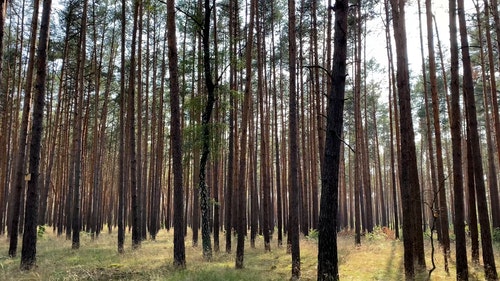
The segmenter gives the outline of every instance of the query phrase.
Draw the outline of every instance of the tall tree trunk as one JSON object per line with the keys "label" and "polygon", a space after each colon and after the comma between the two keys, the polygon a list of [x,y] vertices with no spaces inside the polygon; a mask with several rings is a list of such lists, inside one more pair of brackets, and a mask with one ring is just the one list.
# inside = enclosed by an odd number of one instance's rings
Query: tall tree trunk
{"label": "tall tree trunk", "polygon": [[180,119],[181,115],[179,100],[178,61],[175,19],[175,0],[167,0],[167,25],[168,55],[170,79],[169,78],[170,88],[171,127],[171,131],[174,181],[174,264],[178,267],[185,267],[185,255],[184,232],[184,220],[183,215],[184,203],[183,199],[182,148],[181,121]]}
{"label": "tall tree trunk", "polygon": [[74,167],[70,167],[70,169],[74,169],[74,185],[72,203],[73,210],[72,215],[72,249],[78,249],[80,245],[81,213],[80,206],[81,202],[82,176],[82,149],[83,127],[83,99],[85,84],[84,73],[86,54],[86,47],[87,5],[87,1],[83,1],[83,5],[81,25],[77,64],[78,73],[77,77],[78,81],[76,82],[75,113],[74,120],[75,124],[73,136],[74,148]]}
{"label": "tall tree trunk", "polygon": [[335,4],[335,12],[333,68],[330,76],[332,85],[331,90],[328,96],[326,138],[325,143],[325,147],[321,177],[322,189],[320,202],[318,256],[318,280],[339,280],[337,248],[337,213],[338,205],[339,173],[341,154],[341,139],[343,128],[343,114],[345,90],[347,47],[347,24],[349,4],[347,0],[337,0]]}
{"label": "tall tree trunk", "polygon": [[458,10],[459,26],[461,41],[461,45],[463,69],[464,74],[463,79],[464,101],[466,109],[467,125],[470,134],[472,155],[473,159],[474,177],[478,207],[479,222],[481,226],[481,241],[485,274],[486,279],[490,280],[494,280],[498,279],[493,251],[490,224],[488,214],[488,210],[483,170],[482,165],[482,159],[478,132],[477,117],[475,102],[472,72],[467,34],[467,29],[464,11],[464,0],[458,0],[457,5]]}
{"label": "tall tree trunk", "polygon": [[140,247],[141,243],[140,234],[140,211],[137,180],[137,168],[136,133],[135,126],[136,122],[135,111],[136,75],[136,47],[137,43],[138,21],[139,7],[141,4],[139,0],[135,0],[133,8],[133,22],[131,46],[128,92],[127,109],[127,121],[128,137],[129,141],[127,154],[129,163],[129,174],[131,198],[132,224],[132,249],[136,249]]}
{"label": "tall tree trunk", "polygon": [[438,236],[438,240],[441,241],[441,230],[439,220],[439,215],[435,220],[433,216],[435,212],[438,216],[439,212],[439,201],[437,201],[438,187],[436,175],[436,165],[433,138],[433,132],[431,129],[431,118],[429,102],[428,78],[424,52],[424,48],[423,31],[421,17],[421,9],[420,0],[418,1],[419,17],[419,28],[422,68],[422,76],[424,96],[425,118],[425,125],[429,167],[430,181],[431,188],[425,192],[427,193],[427,198],[423,199],[428,201],[426,202],[431,210],[429,218],[423,218],[433,222],[431,227],[433,227],[437,230]]}
{"label": "tall tree trunk", "polygon": [[49,36],[50,15],[52,2],[51,0],[44,0],[41,21],[40,33],[37,54],[37,75],[35,87],[33,114],[33,120],[31,128],[32,135],[31,139],[29,161],[29,178],[27,188],[26,208],[25,215],[22,249],[20,269],[29,270],[36,266],[37,221],[38,210],[40,154],[43,130],[43,116],[46,87],[47,65],[47,51]]}
{"label": "tall tree trunk", "polygon": [[[499,168],[500,166],[500,115],[498,103],[498,97],[496,89],[496,83],[492,82],[496,80],[494,75],[490,76],[492,88],[491,95],[492,93],[492,110],[494,119],[495,135],[496,143],[498,154]],[[500,47],[500,20],[498,8],[498,0],[491,0],[491,10],[494,21],[494,25],[496,33],[497,47]],[[496,68],[493,65],[493,56],[494,55],[490,54],[490,71],[494,72]],[[497,220],[493,220],[493,227],[500,227],[500,220],[497,215]],[[488,9],[487,1],[485,0],[485,9]],[[492,52],[492,48],[489,47],[489,53]],[[498,58],[500,62],[500,57],[498,57]],[[486,35],[490,35],[489,33]]]}
{"label": "tall tree trunk", "polygon": [[467,249],[465,227],[464,201],[462,157],[461,117],[459,99],[460,101],[459,65],[459,61],[456,20],[456,1],[449,1],[449,21],[451,65],[450,70],[451,74],[450,87],[451,98],[450,99],[450,126],[452,142],[453,172],[453,179],[454,201],[455,210],[454,231],[456,238],[456,268],[457,280],[468,280]]}
{"label": "tall tree trunk", "polygon": [[237,216],[238,214],[236,259],[235,266],[238,270],[244,268],[244,242],[246,234],[246,175],[247,155],[247,147],[248,127],[250,119],[250,109],[252,98],[252,91],[251,87],[252,83],[252,57],[255,10],[257,5],[256,0],[251,0],[250,11],[250,16],[248,29],[247,44],[245,58],[246,77],[244,98],[242,111],[240,143],[238,182],[238,200],[237,205],[238,207]]}
{"label": "tall tree trunk", "polygon": [[450,250],[449,225],[448,216],[448,211],[446,197],[444,167],[441,135],[441,131],[439,111],[440,111],[439,106],[436,71],[436,61],[434,47],[434,35],[432,25],[432,6],[430,0],[426,0],[425,4],[426,6],[427,32],[429,59],[429,72],[431,88],[433,113],[433,120],[436,145],[437,182],[438,189],[439,207],[439,216],[441,236],[441,240],[443,247],[445,262],[445,270],[448,271],[448,258]]}
{"label": "tall tree trunk", "polygon": [[[273,115],[274,122],[273,126],[274,136],[275,156],[276,168],[275,166],[276,174],[276,208],[278,239],[277,238],[278,247],[282,247],[283,235],[283,200],[281,175],[280,154],[280,150],[278,130],[278,121],[279,123],[278,115],[278,111],[277,98],[278,94],[276,74],[276,59],[272,59],[272,99],[274,111],[274,117]],[[271,40],[273,46],[275,41],[274,34],[274,24],[271,24]],[[271,2],[271,13],[274,14],[275,8],[274,2]],[[276,48],[272,48],[272,58],[276,58],[275,49]]]}
{"label": "tall tree trunk", "polygon": [[[485,35],[486,34],[488,54],[490,89],[489,97],[491,102],[492,108],[493,123],[491,127],[488,127],[487,132],[490,132],[489,128],[492,128],[496,138],[496,148],[498,153],[500,153],[500,126],[497,96],[497,86],[496,82],[494,58],[491,36],[491,30],[489,20],[488,22],[490,7],[487,0],[484,0],[484,14],[486,29]],[[500,201],[498,187],[498,183],[493,184],[493,180],[496,180],[496,171],[494,163],[493,161],[489,168],[490,178],[490,182],[492,182],[489,189],[490,193],[492,224],[493,228],[500,228]],[[499,163],[497,167],[500,166],[500,154],[498,154]],[[493,9],[493,14],[495,14],[495,9]],[[499,37],[498,32],[500,28],[497,32],[497,37]],[[494,158],[494,155],[488,156]],[[497,15],[498,11],[496,11]]]}
{"label": "tall tree trunk", "polygon": [[[26,79],[21,126],[19,134],[19,139],[18,143],[19,147],[15,162],[15,175],[13,187],[10,196],[10,208],[9,213],[11,213],[10,218],[10,232],[9,257],[16,257],[18,238],[18,232],[21,195],[24,183],[24,178],[26,166],[25,163],[25,158],[27,147],[28,124],[30,113],[31,98],[33,79],[33,72],[35,64],[35,56],[36,38],[38,27],[38,22],[39,0],[35,0],[33,4],[33,16],[31,22],[30,46]],[[3,23],[0,21],[0,32],[3,37]],[[3,38],[0,38],[0,50],[3,50]],[[0,58],[0,81],[2,76],[1,70],[2,64],[2,59]],[[2,3],[2,10],[0,13],[3,21],[3,7],[4,3]],[[3,57],[1,53],[0,57]]]}
{"label": "tall tree trunk", "polygon": [[[399,239],[399,230],[398,201],[396,171],[397,166],[396,163],[396,158],[399,159],[400,157],[398,146],[394,147],[394,135],[396,135],[396,139],[399,139],[398,121],[397,118],[393,118],[393,116],[397,116],[397,98],[395,95],[396,91],[392,47],[390,29],[390,17],[388,0],[384,0],[385,18],[385,26],[386,46],[388,61],[388,80],[390,81],[389,92],[389,112],[390,134],[390,159],[391,167],[390,171],[392,191],[392,201],[394,221],[393,228],[395,232],[395,238]],[[393,130],[395,126],[397,130]]]}
{"label": "tall tree trunk", "polygon": [[288,29],[289,35],[289,70],[290,74],[289,91],[289,159],[289,173],[290,189],[289,196],[290,200],[289,209],[289,235],[291,244],[292,262],[292,275],[291,280],[298,280],[300,277],[300,256],[299,233],[299,198],[300,190],[298,178],[298,168],[299,164],[298,153],[298,119],[296,81],[297,75],[296,71],[297,59],[296,32],[295,0],[288,0],[288,15],[289,25]]}
{"label": "tall tree trunk", "polygon": [[414,262],[416,258],[419,265],[425,267],[424,251],[423,244],[423,234],[421,229],[422,221],[422,213],[416,153],[411,107],[410,96],[407,45],[405,19],[405,1],[391,0],[392,13],[397,56],[397,85],[398,91],[400,112],[401,154],[401,166],[400,183],[402,195],[403,214],[404,256],[404,263],[406,278],[413,278],[415,273],[414,270]]}
{"label": "tall tree trunk", "polygon": [[126,199],[125,195],[126,191],[125,172],[126,174],[125,158],[126,160],[125,153],[125,108],[126,104],[125,95],[126,90],[125,87],[125,68],[126,60],[125,62],[126,26],[126,1],[122,0],[121,5],[121,60],[119,105],[120,109],[119,116],[119,147],[118,156],[119,160],[118,183],[118,211],[117,220],[118,232],[117,245],[119,254],[124,252],[125,226],[125,209]]}
{"label": "tall tree trunk", "polygon": [[[233,193],[235,185],[234,182],[234,176],[236,168],[235,164],[235,100],[232,94],[229,99],[230,106],[229,117],[229,147],[227,167],[227,177],[225,195],[225,227],[226,253],[230,253],[231,249],[232,229],[236,227],[232,223],[233,217],[236,217],[236,212],[233,212]],[[238,91],[236,82],[237,74],[236,60],[237,52],[235,38],[237,38],[237,19],[236,15],[238,10],[238,2],[233,0],[228,3],[230,8],[229,17],[230,59],[230,87],[231,91]]]}
{"label": "tall tree trunk", "polygon": [[210,211],[209,204],[210,196],[208,187],[206,183],[206,167],[210,150],[211,133],[210,132],[210,121],[215,101],[215,88],[216,86],[212,78],[212,73],[210,53],[210,23],[211,11],[216,8],[210,5],[210,0],[204,0],[204,12],[203,33],[202,37],[204,76],[206,89],[208,94],[205,106],[202,115],[202,153],[200,162],[199,181],[200,203],[202,219],[202,239],[203,255],[206,260],[211,260],[212,256],[212,249],[210,235],[210,228],[209,223]]}
{"label": "tall tree trunk", "polygon": [[263,45],[264,43],[263,37],[262,17],[259,10],[256,18],[257,25],[257,64],[258,70],[257,81],[258,85],[257,86],[259,98],[260,125],[259,123],[260,131],[260,180],[262,188],[263,197],[261,198],[263,219],[261,228],[264,236],[264,246],[266,251],[271,251],[270,242],[270,228],[269,213],[271,212],[270,207],[270,198],[271,180],[269,176],[268,159],[268,142],[269,138],[267,133],[268,129],[266,123],[268,113],[265,111],[264,100],[265,91],[264,86],[264,49]]}

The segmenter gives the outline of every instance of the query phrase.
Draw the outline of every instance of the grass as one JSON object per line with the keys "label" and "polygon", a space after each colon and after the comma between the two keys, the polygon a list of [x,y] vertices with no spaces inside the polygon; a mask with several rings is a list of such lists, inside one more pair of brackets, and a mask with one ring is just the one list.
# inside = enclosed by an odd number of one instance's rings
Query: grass
{"label": "grass", "polygon": [[[4,241],[0,242],[0,280],[7,280],[201,280],[205,281],[220,280],[289,280],[291,272],[291,257],[286,252],[286,247],[276,248],[276,239],[272,243],[272,252],[264,252],[262,236],[256,239],[256,248],[250,248],[248,240],[245,250],[245,268],[240,270],[234,269],[236,240],[233,241],[233,253],[226,254],[223,239],[221,243],[221,252],[215,253],[211,262],[203,261],[201,246],[191,247],[191,234],[186,237],[186,256],[187,268],[181,271],[173,267],[173,232],[161,230],[156,241],[147,240],[142,242],[141,249],[131,250],[130,234],[127,232],[127,243],[124,254],[117,254],[116,244],[117,238],[116,233],[109,234],[105,233],[93,241],[88,234],[82,232],[80,250],[72,250],[70,241],[46,231],[38,240],[37,257],[37,269],[27,272],[19,270],[20,258],[20,250],[17,258],[8,258],[8,241],[6,237],[0,237]],[[361,246],[354,246],[354,236],[350,233],[343,233],[338,236],[339,254],[339,273],[342,280],[403,280],[403,246],[401,241],[388,238],[381,231],[363,237]],[[315,239],[301,238],[301,280],[316,280],[317,244]],[[436,248],[436,269],[432,274],[432,280],[450,280],[455,279],[454,255],[453,250],[449,276],[444,270],[442,253]],[[484,280],[484,275],[480,266],[469,265],[470,280]],[[425,280],[428,272],[424,271],[417,275],[417,280]],[[499,245],[495,244],[497,262],[499,259]],[[431,266],[429,246],[428,251],[427,268]]]}

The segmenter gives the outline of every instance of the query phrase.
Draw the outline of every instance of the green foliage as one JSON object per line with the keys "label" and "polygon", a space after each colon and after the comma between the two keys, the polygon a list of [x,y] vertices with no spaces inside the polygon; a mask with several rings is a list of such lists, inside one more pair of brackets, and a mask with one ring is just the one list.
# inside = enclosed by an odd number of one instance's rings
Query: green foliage
{"label": "green foliage", "polygon": [[383,240],[387,239],[387,236],[383,231],[382,227],[379,226],[375,226],[373,231],[365,234],[367,240],[372,241]]}
{"label": "green foliage", "polygon": [[497,243],[500,243],[500,228],[496,227],[498,228],[494,228],[493,231],[492,236],[492,240]]}
{"label": "green foliage", "polygon": [[309,234],[307,237],[308,239],[313,241],[318,242],[319,237],[319,233],[318,230],[314,229],[310,229]]}
{"label": "green foliage", "polygon": [[42,238],[44,236],[45,232],[45,226],[43,225],[39,225],[41,226],[38,226],[37,232],[37,236],[38,238]]}

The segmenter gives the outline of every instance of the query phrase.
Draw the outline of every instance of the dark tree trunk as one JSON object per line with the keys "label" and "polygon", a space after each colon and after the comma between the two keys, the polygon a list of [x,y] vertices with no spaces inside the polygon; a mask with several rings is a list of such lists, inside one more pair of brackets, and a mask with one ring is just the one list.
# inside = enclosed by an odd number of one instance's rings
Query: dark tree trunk
{"label": "dark tree trunk", "polygon": [[235,267],[241,270],[244,266],[244,242],[246,234],[246,183],[245,179],[247,162],[247,145],[248,129],[250,117],[250,109],[252,98],[251,81],[252,83],[252,60],[253,38],[254,21],[256,6],[256,0],[251,0],[249,26],[248,31],[246,52],[245,56],[246,62],[246,75],[244,99],[242,111],[240,143],[238,181],[237,222],[237,243]]}
{"label": "dark tree trunk", "polygon": [[[39,0],[35,0],[33,6],[33,15],[31,23],[31,32],[29,58],[26,79],[22,118],[18,145],[19,145],[17,157],[15,163],[15,173],[14,184],[11,192],[9,205],[10,205],[10,232],[9,257],[15,257],[17,252],[19,220],[19,216],[21,205],[21,196],[23,188],[26,165],[25,164],[25,158],[27,147],[28,124],[30,113],[33,72],[35,63],[35,57],[36,38],[38,27],[38,22]],[[2,33],[0,37],[0,50],[3,50],[3,10],[4,1],[2,1],[0,7],[0,17],[2,17],[0,24],[0,33]],[[1,79],[1,74],[2,60],[0,57],[0,81]]]}
{"label": "dark tree trunk", "polygon": [[80,207],[82,183],[81,177],[82,175],[82,150],[83,124],[83,108],[84,80],[85,57],[86,51],[86,46],[87,6],[87,1],[83,1],[83,6],[82,15],[77,66],[78,70],[77,93],[75,99],[75,119],[76,125],[74,129],[74,189],[72,207],[73,207],[72,220],[72,249],[78,249],[80,246],[81,212]]}
{"label": "dark tree trunk", "polygon": [[483,170],[482,165],[482,159],[478,131],[477,116],[475,104],[474,90],[472,72],[467,34],[467,29],[464,11],[464,0],[458,0],[457,5],[460,30],[462,58],[464,75],[463,78],[464,101],[466,109],[467,126],[471,143],[471,155],[473,163],[475,187],[476,191],[479,222],[481,226],[481,241],[485,275],[487,280],[496,280],[498,279],[492,245],[491,228],[488,215],[488,210]]}
{"label": "dark tree trunk", "polygon": [[125,87],[125,47],[126,39],[125,35],[126,29],[126,1],[122,0],[121,5],[121,60],[120,83],[120,92],[119,101],[120,105],[119,120],[119,147],[118,156],[119,160],[118,183],[118,213],[117,218],[118,234],[117,245],[119,254],[124,252],[125,226],[125,194],[126,190],[125,175],[126,170],[125,161],[125,108],[126,104],[125,95],[126,90]]}
{"label": "dark tree trunk", "polygon": [[397,58],[397,84],[399,100],[400,114],[401,152],[401,163],[400,184],[402,196],[403,215],[404,255],[404,263],[406,278],[413,278],[415,273],[414,270],[414,262],[416,258],[419,265],[424,267],[425,265],[423,242],[423,234],[421,229],[422,221],[422,210],[420,196],[420,191],[414,134],[411,107],[407,47],[405,17],[405,1],[391,0],[392,12],[396,46]]}
{"label": "dark tree trunk", "polygon": [[450,101],[451,109],[450,127],[452,140],[453,176],[454,201],[455,211],[454,231],[456,236],[456,268],[457,280],[468,280],[467,249],[465,228],[464,201],[462,158],[461,123],[460,105],[459,102],[460,98],[459,67],[456,19],[456,2],[453,0],[449,2],[449,14],[450,46],[451,66],[450,70],[451,74],[450,89],[451,97]]}
{"label": "dark tree trunk", "polygon": [[[233,212],[233,198],[235,166],[235,117],[235,101],[233,95],[231,95],[229,101],[230,105],[229,118],[229,148],[227,166],[227,177],[225,193],[224,211],[225,229],[226,253],[231,253],[232,228],[235,227],[232,223],[233,218],[236,212]],[[229,14],[229,21],[230,55],[230,89],[233,91],[237,91],[236,76],[237,78],[236,67],[237,62],[236,59],[237,53],[235,40],[237,31],[236,24],[236,15],[238,10],[237,5],[237,1],[230,1],[229,4],[230,9]]]}
{"label": "dark tree trunk", "polygon": [[343,114],[345,90],[347,45],[347,22],[349,5],[347,0],[337,0],[335,4],[334,46],[333,65],[331,76],[332,87],[328,97],[326,137],[325,142],[324,160],[322,168],[322,189],[320,203],[320,211],[318,228],[319,232],[318,257],[318,280],[339,280],[337,248],[337,224],[339,177],[341,142],[341,137],[343,129]]}
{"label": "dark tree trunk", "polygon": [[436,62],[434,48],[434,38],[432,24],[432,6],[430,0],[426,0],[425,4],[426,6],[427,32],[429,59],[429,73],[431,86],[432,102],[434,127],[436,146],[437,181],[439,204],[439,220],[440,224],[441,240],[445,257],[445,268],[448,272],[448,262],[447,257],[449,256],[450,246],[449,230],[448,209],[446,200],[446,196],[443,154],[442,149],[441,128],[439,114],[439,107],[436,71]]}
{"label": "dark tree trunk", "polygon": [[[388,80],[390,81],[389,92],[389,113],[390,135],[390,161],[391,167],[390,172],[392,191],[392,201],[394,221],[393,228],[395,232],[395,238],[399,239],[399,227],[398,204],[397,182],[396,177],[396,158],[399,159],[398,146],[394,147],[394,135],[396,135],[396,139],[398,139],[399,132],[397,129],[398,127],[398,122],[397,118],[393,118],[393,116],[397,116],[397,97],[395,96],[396,92],[395,79],[391,38],[390,29],[390,17],[388,0],[384,0],[385,18],[385,25],[386,47],[389,67]],[[395,126],[396,130],[393,130]]]}
{"label": "dark tree trunk", "polygon": [[[490,90],[489,98],[491,102],[492,109],[493,123],[491,128],[494,128],[493,132],[496,137],[496,145],[497,151],[500,151],[500,122],[498,122],[499,116],[497,93],[497,86],[495,74],[496,69],[495,68],[494,57],[492,44],[490,23],[486,20],[485,20],[488,55]],[[496,178],[496,168],[494,162],[494,152],[487,156],[493,158],[489,169],[491,185],[489,189],[490,193],[492,222],[493,229],[500,228],[500,202],[498,186],[498,182]],[[490,19],[490,6],[487,0],[484,0],[484,19]],[[495,20],[498,20],[498,10],[492,9]],[[497,39],[500,29],[500,25],[497,34]],[[498,7],[496,3],[493,7]],[[486,130],[491,134],[490,130]],[[494,146],[492,143],[492,150]],[[500,157],[498,159],[500,162]]]}
{"label": "dark tree trunk", "polygon": [[297,76],[296,71],[297,52],[296,39],[296,31],[295,0],[288,0],[289,40],[289,70],[290,74],[289,89],[289,157],[289,175],[290,189],[289,196],[290,200],[289,207],[289,234],[291,247],[292,261],[292,275],[291,280],[298,280],[300,277],[300,256],[299,233],[299,218],[300,190],[298,178],[298,168],[299,164],[298,153],[298,118],[296,80]]}
{"label": "dark tree trunk", "polygon": [[212,248],[211,244],[209,219],[210,215],[210,205],[209,207],[210,193],[206,181],[206,168],[210,151],[210,143],[211,139],[210,128],[210,121],[215,101],[215,85],[212,79],[210,56],[210,47],[209,43],[210,39],[210,20],[211,12],[214,7],[211,7],[209,0],[204,0],[204,17],[202,42],[203,48],[203,59],[205,86],[208,94],[204,110],[202,114],[202,153],[200,161],[199,182],[200,205],[202,218],[202,239],[203,255],[206,260],[211,260],[212,256]]}
{"label": "dark tree trunk", "polygon": [[185,267],[186,261],[185,262],[184,223],[183,213],[184,205],[183,196],[182,149],[181,120],[180,121],[181,114],[179,102],[178,60],[176,37],[175,14],[175,0],[169,0],[167,3],[167,25],[168,55],[170,79],[169,78],[170,88],[171,127],[173,172],[174,176],[174,261],[174,265],[178,267]]}
{"label": "dark tree trunk", "polygon": [[43,116],[46,87],[47,65],[47,49],[49,38],[49,29],[51,8],[52,0],[44,0],[41,21],[40,33],[37,54],[37,75],[35,89],[33,115],[33,120],[31,128],[32,135],[31,139],[29,161],[29,180],[27,186],[27,195],[22,248],[21,262],[20,266],[22,270],[30,270],[36,266],[37,221],[38,214],[39,180],[40,154],[43,131]]}
{"label": "dark tree trunk", "polygon": [[137,179],[136,136],[135,127],[136,123],[135,119],[135,104],[136,86],[135,82],[136,78],[136,50],[137,40],[138,22],[139,6],[141,5],[139,0],[134,1],[133,23],[131,47],[128,93],[127,108],[127,116],[128,120],[127,125],[129,141],[127,151],[128,149],[129,173],[131,198],[132,224],[132,249],[136,249],[140,247],[141,243],[140,232],[140,209]]}

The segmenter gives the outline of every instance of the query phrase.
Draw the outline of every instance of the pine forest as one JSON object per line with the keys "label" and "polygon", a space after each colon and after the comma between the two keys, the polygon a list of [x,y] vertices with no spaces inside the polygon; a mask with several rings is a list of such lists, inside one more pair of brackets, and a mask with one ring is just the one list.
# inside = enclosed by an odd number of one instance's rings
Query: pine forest
{"label": "pine forest", "polygon": [[500,262],[500,113],[499,109],[500,77],[500,14],[498,0],[133,0],[0,0],[0,280],[445,280],[499,280],[496,263]]}

